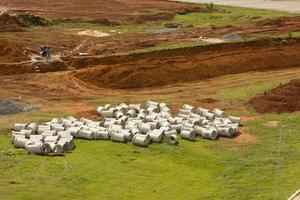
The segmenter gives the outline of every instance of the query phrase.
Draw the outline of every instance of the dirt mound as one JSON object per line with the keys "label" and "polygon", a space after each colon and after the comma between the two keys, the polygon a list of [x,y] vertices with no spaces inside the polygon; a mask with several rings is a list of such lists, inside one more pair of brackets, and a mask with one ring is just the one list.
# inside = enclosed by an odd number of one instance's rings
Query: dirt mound
{"label": "dirt mound", "polygon": [[7,99],[3,99],[5,100],[0,100],[0,116],[5,115],[14,114],[22,112],[26,112],[37,109],[40,107],[38,105],[34,105],[26,104],[14,101]]}
{"label": "dirt mound", "polygon": [[299,24],[300,26],[300,16],[296,16],[294,17],[282,17],[274,19],[270,19],[262,20],[257,22],[256,25],[261,26],[282,26],[294,24]]}
{"label": "dirt mound", "polygon": [[0,14],[0,32],[4,32],[19,31],[23,31],[23,29],[25,25],[20,21],[16,15],[12,15],[10,14],[6,11],[2,11]]}
{"label": "dirt mound", "polygon": [[4,39],[0,39],[0,63],[19,62],[24,61],[29,59],[23,54],[23,50],[22,46],[11,41]]}
{"label": "dirt mound", "polygon": [[266,92],[262,95],[257,96],[251,99],[250,102],[256,110],[257,112],[262,113],[270,113],[274,112],[277,113],[292,112],[299,111],[300,109],[300,79],[294,79],[289,82],[289,83],[282,85],[267,92]]}
{"label": "dirt mound", "polygon": [[134,15],[128,17],[127,20],[127,21],[131,21],[135,23],[140,24],[147,22],[160,21],[167,21],[171,20],[175,17],[175,13],[167,12],[165,13],[155,13]]}
{"label": "dirt mound", "polygon": [[[294,40],[283,42],[271,40],[253,41],[241,43],[230,43],[188,48],[177,49],[146,53],[124,57],[107,58],[106,60],[96,62],[103,65],[101,66],[80,70],[70,75],[91,85],[102,87],[117,89],[124,89],[135,88],[152,87],[169,84],[205,79],[228,74],[233,74],[257,70],[264,70],[280,68],[295,67],[300,67],[300,47],[299,49],[300,40]],[[81,62],[82,67],[85,63]]]}

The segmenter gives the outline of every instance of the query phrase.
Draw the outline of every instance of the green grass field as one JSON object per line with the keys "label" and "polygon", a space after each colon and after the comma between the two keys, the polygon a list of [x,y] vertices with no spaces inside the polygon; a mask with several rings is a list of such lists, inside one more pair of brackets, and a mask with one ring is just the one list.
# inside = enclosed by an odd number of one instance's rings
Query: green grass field
{"label": "green grass field", "polygon": [[[93,200],[114,199],[199,199],[268,200],[274,199],[274,195],[281,199],[285,199],[298,189],[300,182],[300,171],[298,158],[300,154],[300,113],[286,114],[268,114],[260,116],[257,120],[244,122],[244,126],[248,128],[246,136],[253,138],[253,141],[240,142],[234,139],[222,139],[214,141],[199,139],[195,142],[180,140],[179,146],[172,146],[165,144],[154,144],[147,148],[136,147],[131,144],[120,144],[109,141],[94,141],[76,140],[76,149],[62,157],[35,156],[29,155],[22,149],[15,149],[10,142],[9,127],[16,121],[34,121],[41,122],[46,121],[55,116],[67,116],[63,112],[56,112],[33,111],[34,112],[13,115],[0,119],[0,199],[7,200],[60,199],[89,199]],[[246,89],[242,87],[235,89],[231,96],[223,99],[242,99],[246,101],[246,96],[241,93]],[[88,104],[95,105],[118,102],[118,98],[108,99],[92,100]],[[261,92],[263,87],[270,87],[265,83],[248,86],[246,90]],[[279,121],[279,125],[273,128],[265,124],[270,121]],[[280,129],[284,124],[282,142],[279,145]],[[281,156],[278,161],[278,155],[279,147],[281,147]],[[166,94],[166,99],[170,98]]]}

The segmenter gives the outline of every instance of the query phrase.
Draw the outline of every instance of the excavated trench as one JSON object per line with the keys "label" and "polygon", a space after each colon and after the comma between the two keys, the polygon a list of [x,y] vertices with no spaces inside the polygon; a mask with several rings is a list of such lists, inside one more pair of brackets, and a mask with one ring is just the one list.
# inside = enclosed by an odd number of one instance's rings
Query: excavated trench
{"label": "excavated trench", "polygon": [[98,59],[87,58],[73,63],[76,67],[89,66],[96,66],[77,70],[67,75],[69,78],[98,87],[116,89],[124,89],[153,87],[190,81],[195,81],[219,76],[229,74],[234,74],[251,71],[266,70],[285,68],[300,67],[300,39],[280,40],[273,40],[265,40],[236,43],[230,43],[213,45],[198,47],[167,50],[149,53],[143,53],[135,55],[119,56],[115,56]]}

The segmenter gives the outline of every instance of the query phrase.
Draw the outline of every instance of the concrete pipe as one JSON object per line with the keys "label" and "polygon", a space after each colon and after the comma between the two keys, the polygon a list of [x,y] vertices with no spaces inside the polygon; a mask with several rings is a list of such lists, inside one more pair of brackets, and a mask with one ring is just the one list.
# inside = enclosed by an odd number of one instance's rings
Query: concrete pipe
{"label": "concrete pipe", "polygon": [[51,130],[51,126],[47,125],[39,125],[38,128],[38,134],[40,134],[45,131],[50,131]]}
{"label": "concrete pipe", "polygon": [[71,116],[68,116],[67,119],[67,121],[69,121],[73,122],[78,121],[75,117]]}
{"label": "concrete pipe", "polygon": [[210,121],[206,119],[202,121],[202,126],[207,125],[211,124],[210,123]]}
{"label": "concrete pipe", "polygon": [[154,129],[159,129],[160,127],[160,125],[158,121],[153,121],[155,122],[146,122],[146,124],[150,125],[152,131]]}
{"label": "concrete pipe", "polygon": [[145,121],[148,122],[153,122],[154,121],[159,117],[158,113],[151,112],[145,117]]}
{"label": "concrete pipe", "polygon": [[111,136],[111,140],[115,142],[127,143],[125,142],[127,142],[126,135],[127,134],[122,133],[118,132],[120,133],[113,133]]}
{"label": "concrete pipe", "polygon": [[168,120],[169,123],[172,124],[177,124],[177,122],[176,118],[172,117],[169,117]]}
{"label": "concrete pipe", "polygon": [[183,109],[192,111],[194,108],[194,107],[188,104],[184,104],[182,107]]}
{"label": "concrete pipe", "polygon": [[241,120],[240,117],[229,116],[229,120],[233,123],[236,124],[240,124]]}
{"label": "concrete pipe", "polygon": [[68,147],[69,145],[68,149],[71,150],[75,148],[75,145],[73,137],[68,137],[70,138],[61,138],[59,141],[63,142],[61,141],[67,141],[68,143]]}
{"label": "concrete pipe", "polygon": [[43,142],[44,140],[44,136],[40,135],[30,135],[30,140],[32,140],[34,142]]}
{"label": "concrete pipe", "polygon": [[166,112],[170,114],[171,114],[171,109],[168,107],[164,107],[160,108],[161,112]]}
{"label": "concrete pipe", "polygon": [[116,119],[118,119],[124,116],[124,113],[120,111],[116,111],[115,116]]}
{"label": "concrete pipe", "polygon": [[181,109],[179,109],[179,114],[188,115],[192,114],[191,113],[191,110]]}
{"label": "concrete pipe", "polygon": [[188,120],[189,116],[190,115],[182,114],[178,114],[178,117],[182,118],[184,120]]}
{"label": "concrete pipe", "polygon": [[25,130],[27,126],[27,124],[15,123],[13,129],[14,131],[18,131]]}
{"label": "concrete pipe", "polygon": [[73,137],[78,138],[79,137],[79,133],[82,128],[80,127],[71,127],[67,130]]}
{"label": "concrete pipe", "polygon": [[146,134],[149,135],[152,142],[162,142],[164,136],[165,136],[164,132],[166,131],[159,129],[155,129],[150,131]]}
{"label": "concrete pipe", "polygon": [[56,124],[52,125],[52,130],[54,130],[58,132],[61,131],[65,131],[65,127],[63,125],[59,124]]}
{"label": "concrete pipe", "polygon": [[172,135],[167,136],[164,138],[165,142],[169,144],[174,145],[178,144],[178,138],[176,134],[172,134]]}
{"label": "concrete pipe", "polygon": [[131,141],[133,137],[133,133],[129,130],[124,130],[124,129],[120,131],[121,134],[125,134],[126,139],[127,141]]}
{"label": "concrete pipe", "polygon": [[19,133],[21,132],[12,131],[11,139],[11,143],[14,144],[14,141],[16,137],[21,137],[26,139],[30,139],[28,138],[26,138],[25,135],[21,134]]}
{"label": "concrete pipe", "polygon": [[167,130],[169,131],[165,131],[164,133],[166,136],[167,137],[171,136],[172,135],[178,135],[178,132],[175,130]]}
{"label": "concrete pipe", "polygon": [[237,134],[239,131],[239,124],[228,124],[230,125],[226,125],[232,128],[233,130],[233,135]]}
{"label": "concrete pipe", "polygon": [[140,134],[141,134],[141,133],[138,128],[133,128],[128,130],[130,130],[130,131],[133,135]]}
{"label": "concrete pipe", "polygon": [[64,127],[68,128],[71,127],[75,127],[75,123],[71,121],[67,121],[64,123]]}
{"label": "concrete pipe", "polygon": [[139,112],[141,109],[141,104],[130,104],[127,106],[131,109],[133,109],[137,112]]}
{"label": "concrete pipe", "polygon": [[163,118],[168,118],[172,116],[171,113],[163,111],[162,110],[159,114],[160,117]]}
{"label": "concrete pipe", "polygon": [[198,126],[202,125],[202,120],[200,119],[193,118],[189,118],[188,123],[190,123],[194,125],[198,125]]}
{"label": "concrete pipe", "polygon": [[105,110],[108,110],[113,107],[111,104],[106,104],[104,107]]}
{"label": "concrete pipe", "polygon": [[50,122],[53,124],[61,124],[61,120],[57,118],[53,118]]}
{"label": "concrete pipe", "polygon": [[177,132],[181,131],[182,127],[182,125],[180,124],[173,124],[175,125],[170,125],[170,129],[172,130],[176,130]]}
{"label": "concrete pipe", "polygon": [[101,115],[101,111],[105,108],[103,106],[99,106],[99,108],[98,106],[96,110],[99,115]]}
{"label": "concrete pipe", "polygon": [[193,130],[194,133],[198,136],[202,136],[202,133],[205,129],[206,131],[206,129],[200,126],[195,126]]}
{"label": "concrete pipe", "polygon": [[198,119],[202,117],[198,114],[194,113],[190,113],[190,117],[189,115],[190,118],[194,118]]}
{"label": "concrete pipe", "polygon": [[146,108],[148,109],[147,110],[149,113],[152,112],[158,113],[160,111],[159,107],[155,106],[150,106]]}
{"label": "concrete pipe", "polygon": [[153,106],[158,107],[159,105],[159,103],[157,102],[148,100],[146,104],[148,106],[146,107]]}
{"label": "concrete pipe", "polygon": [[225,112],[217,108],[216,108],[211,112],[214,114],[218,117],[223,118],[225,117]]}
{"label": "concrete pipe", "polygon": [[196,134],[192,131],[186,130],[182,130],[180,133],[182,139],[191,140],[189,141],[194,141],[196,137]]}
{"label": "concrete pipe", "polygon": [[109,140],[110,138],[109,132],[104,130],[99,130],[94,133],[95,135],[95,139],[97,140],[98,139]]}
{"label": "concrete pipe", "polygon": [[234,130],[230,127],[217,127],[217,132],[219,136],[230,137],[232,137],[234,134]]}
{"label": "concrete pipe", "polygon": [[62,138],[66,138],[73,137],[69,131],[59,131],[61,132],[57,132],[57,136],[58,135]]}
{"label": "concrete pipe", "polygon": [[46,137],[47,136],[53,136],[57,135],[57,134],[56,130],[52,130],[50,131],[45,131],[42,133],[41,134],[41,135]]}
{"label": "concrete pipe", "polygon": [[25,144],[26,145],[33,143],[34,142],[29,139],[22,137],[18,137],[17,135],[14,139],[14,142],[13,143],[16,148],[25,148]]}
{"label": "concrete pipe", "polygon": [[159,127],[164,127],[169,128],[170,124],[168,121],[158,121],[159,125]]}
{"label": "concrete pipe", "polygon": [[82,117],[80,120],[80,121],[85,123],[86,124],[94,122],[93,121]]}
{"label": "concrete pipe", "polygon": [[133,136],[132,143],[135,145],[143,147],[148,147],[151,141],[150,137],[149,135],[137,134]]}
{"label": "concrete pipe", "polygon": [[85,123],[80,121],[76,121],[74,122],[75,126],[76,127],[80,127],[84,125]]}
{"label": "concrete pipe", "polygon": [[106,129],[107,128],[113,125],[115,125],[116,121],[116,120],[112,121],[105,121],[103,125]]}
{"label": "concrete pipe", "polygon": [[47,144],[49,144],[51,148],[51,152],[56,153],[63,153],[63,147],[61,145],[51,142],[47,142]]}
{"label": "concrete pipe", "polygon": [[60,139],[56,144],[60,146],[61,146],[62,150],[62,152],[66,153],[66,152],[70,151],[70,146],[68,140],[64,140]]}
{"label": "concrete pipe", "polygon": [[209,112],[205,112],[204,115],[206,118],[212,121],[215,119],[215,115],[214,114]]}
{"label": "concrete pipe", "polygon": [[204,116],[205,111],[206,112],[210,112],[208,111],[210,110],[206,109],[200,107],[197,109],[197,113],[202,116]]}
{"label": "concrete pipe", "polygon": [[31,130],[35,133],[36,133],[38,128],[38,124],[36,123],[30,123],[26,128],[27,130]]}
{"label": "concrete pipe", "polygon": [[27,149],[28,153],[33,154],[47,154],[51,152],[51,146],[49,144],[40,142],[34,142],[36,143],[26,145],[26,151]]}
{"label": "concrete pipe", "polygon": [[129,109],[126,114],[127,116],[132,117],[132,118],[137,117],[138,114],[136,110],[134,109]]}
{"label": "concrete pipe", "polygon": [[102,110],[100,114],[102,117],[107,118],[105,117],[109,118],[113,118],[114,117],[114,113],[113,110]]}
{"label": "concrete pipe", "polygon": [[204,138],[214,140],[218,137],[218,133],[217,133],[216,129],[205,129],[204,131],[203,129],[201,136]]}
{"label": "concrete pipe", "polygon": [[83,129],[79,131],[79,137],[83,139],[86,139],[91,140],[95,139],[95,135],[92,131],[88,130],[85,130]]}
{"label": "concrete pipe", "polygon": [[21,130],[20,133],[21,134],[25,135],[25,138],[30,138],[30,135],[35,135],[33,131],[31,130]]}
{"label": "concrete pipe", "polygon": [[142,124],[139,124],[137,128],[139,129],[141,133],[145,134],[149,132],[151,129],[151,125],[144,123],[140,123]]}
{"label": "concrete pipe", "polygon": [[158,105],[160,108],[161,109],[165,107],[167,107],[169,106],[165,103],[159,103]]}
{"label": "concrete pipe", "polygon": [[147,115],[146,113],[142,113],[140,112],[137,116],[138,119],[145,119]]}
{"label": "concrete pipe", "polygon": [[60,136],[47,136],[44,138],[44,142],[46,143],[50,143],[53,142],[53,143],[57,142],[60,138]]}
{"label": "concrete pipe", "polygon": [[191,123],[185,122],[184,124],[183,122],[183,127],[186,128],[193,129],[195,125]]}

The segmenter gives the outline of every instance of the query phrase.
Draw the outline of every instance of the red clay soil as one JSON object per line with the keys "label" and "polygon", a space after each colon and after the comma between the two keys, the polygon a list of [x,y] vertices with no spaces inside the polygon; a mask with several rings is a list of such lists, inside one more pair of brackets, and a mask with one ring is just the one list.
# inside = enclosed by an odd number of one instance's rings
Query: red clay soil
{"label": "red clay soil", "polygon": [[187,12],[194,12],[199,10],[198,6],[194,4],[181,3],[162,0],[94,0],[61,0],[57,1],[41,0],[30,0],[30,2],[22,0],[0,0],[0,8],[8,8],[11,10],[25,11],[29,11],[35,14],[46,16],[53,19],[65,19],[83,16],[88,16],[92,18],[107,18],[111,20],[115,20],[122,21],[127,19],[125,18],[134,13],[144,13],[146,10],[150,13],[156,10],[162,10],[180,12],[184,10]]}
{"label": "red clay soil", "polygon": [[296,79],[292,80],[288,83],[280,86],[269,91],[264,93],[263,95],[259,95],[251,99],[250,102],[256,110],[257,112],[262,113],[279,113],[292,112],[299,111],[300,109],[300,79]]}
{"label": "red clay soil", "polygon": [[22,46],[18,44],[8,40],[4,39],[0,39],[0,63],[19,62],[24,61],[29,59],[23,54],[23,50]]}
{"label": "red clay soil", "polygon": [[[300,40],[279,41],[275,40],[263,40],[259,41],[255,41],[239,43],[229,43],[189,48],[185,48],[147,53],[143,53],[135,55],[110,57],[102,60],[94,60],[95,64],[102,64],[101,66],[84,69],[72,73],[68,75],[88,84],[100,87],[118,89],[123,89],[152,87],[183,82],[200,80],[228,74],[233,74],[258,70],[265,70],[279,68],[296,67],[300,67]],[[83,61],[82,59],[77,65],[85,66],[93,63],[92,59]]]}
{"label": "red clay soil", "polygon": [[0,32],[5,32],[18,31],[22,31],[24,26],[25,25],[21,23],[16,16],[12,15],[5,11],[1,12],[0,13]]}

